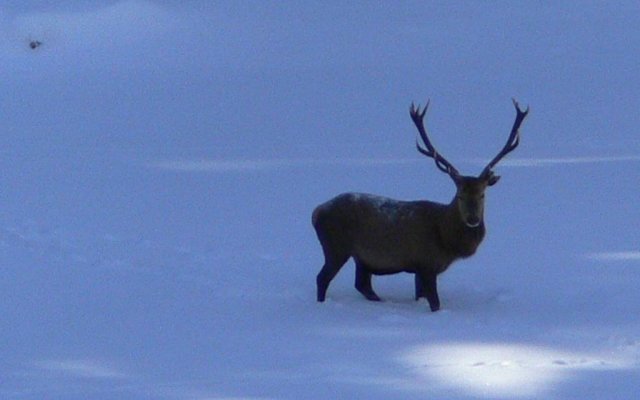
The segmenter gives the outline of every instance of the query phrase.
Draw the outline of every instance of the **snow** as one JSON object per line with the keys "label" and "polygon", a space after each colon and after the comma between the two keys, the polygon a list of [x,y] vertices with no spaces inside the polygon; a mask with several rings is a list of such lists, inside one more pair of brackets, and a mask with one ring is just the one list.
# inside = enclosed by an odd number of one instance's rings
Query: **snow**
{"label": "snow", "polygon": [[[640,247],[638,194],[640,143],[637,139],[640,80],[637,74],[640,16],[636,2],[563,4],[387,2],[338,4],[146,1],[27,1],[0,5],[0,117],[3,122],[0,151],[0,399],[297,399],[301,398],[434,399],[630,399],[640,391]],[[414,302],[411,274],[375,277],[372,284],[385,302],[369,303],[353,288],[353,265],[348,263],[330,286],[326,303],[315,302],[315,276],[322,265],[322,253],[310,223],[313,208],[342,192],[364,192],[402,200],[425,199],[448,203],[455,189],[449,178],[414,150],[416,133],[407,112],[411,102],[432,102],[425,122],[436,147],[465,174],[477,174],[502,146],[515,117],[511,97],[532,108],[522,128],[521,145],[495,168],[502,181],[487,191],[485,214],[488,234],[476,255],[453,265],[438,281],[443,310],[431,314],[425,301]],[[36,50],[28,46],[32,39],[43,42]]]}

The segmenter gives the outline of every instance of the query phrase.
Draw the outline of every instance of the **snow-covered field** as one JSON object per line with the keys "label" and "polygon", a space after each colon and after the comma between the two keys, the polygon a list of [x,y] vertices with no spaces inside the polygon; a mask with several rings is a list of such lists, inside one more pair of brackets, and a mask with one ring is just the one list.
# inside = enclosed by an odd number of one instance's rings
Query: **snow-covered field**
{"label": "snow-covered field", "polygon": [[[0,399],[541,399],[633,399],[640,393],[640,191],[640,80],[637,59],[640,49],[640,10],[635,2],[542,3],[339,2],[77,1],[46,2],[33,0],[0,5],[0,329]],[[369,303],[353,288],[354,269],[350,262],[331,284],[326,304],[315,302],[315,277],[324,260],[310,222],[313,207],[343,191],[367,192],[403,199],[451,200],[454,188],[449,178],[415,151],[415,131],[408,114],[409,104],[432,98],[427,123],[436,146],[465,174],[476,174],[503,144],[515,116],[511,96],[531,107],[519,148],[496,168],[503,180],[487,192],[487,237],[474,257],[457,263],[439,279],[443,310],[431,314],[425,301],[413,302],[413,277],[407,274],[374,278],[374,286],[385,302]],[[33,51],[28,45],[33,39],[43,43]]]}

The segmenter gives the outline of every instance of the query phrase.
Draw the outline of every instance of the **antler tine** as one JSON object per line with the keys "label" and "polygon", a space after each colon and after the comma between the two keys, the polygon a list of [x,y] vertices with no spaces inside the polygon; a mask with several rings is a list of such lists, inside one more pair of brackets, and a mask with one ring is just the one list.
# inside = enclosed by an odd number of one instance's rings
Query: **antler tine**
{"label": "antler tine", "polygon": [[481,176],[485,177],[490,174],[493,167],[505,156],[512,151],[519,145],[520,137],[519,127],[529,112],[529,106],[523,111],[520,107],[519,103],[513,98],[511,98],[516,109],[517,114],[510,134],[505,145],[502,149],[488,164],[481,173]]}
{"label": "antler tine", "polygon": [[416,149],[422,154],[428,157],[433,158],[438,169],[448,174],[453,178],[459,176],[459,173],[455,167],[438,153],[428,137],[424,124],[424,118],[430,103],[429,99],[421,112],[419,104],[416,108],[414,103],[411,104],[410,113],[412,119],[418,130],[421,139],[426,148],[421,146],[418,140],[416,140]]}

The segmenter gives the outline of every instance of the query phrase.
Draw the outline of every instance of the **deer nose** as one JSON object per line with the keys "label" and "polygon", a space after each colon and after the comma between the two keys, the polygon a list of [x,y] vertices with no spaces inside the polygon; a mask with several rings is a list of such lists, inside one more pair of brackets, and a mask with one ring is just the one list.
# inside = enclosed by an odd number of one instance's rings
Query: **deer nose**
{"label": "deer nose", "polygon": [[469,227],[474,228],[480,225],[480,219],[478,216],[472,215],[473,216],[468,216],[466,220],[466,225]]}

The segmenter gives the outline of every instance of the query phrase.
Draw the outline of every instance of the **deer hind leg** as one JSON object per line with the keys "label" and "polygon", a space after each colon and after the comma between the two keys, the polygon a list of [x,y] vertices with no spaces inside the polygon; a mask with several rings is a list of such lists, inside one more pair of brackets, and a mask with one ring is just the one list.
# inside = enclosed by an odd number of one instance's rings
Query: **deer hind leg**
{"label": "deer hind leg", "polygon": [[350,253],[343,251],[338,251],[328,247],[330,246],[323,245],[323,249],[325,256],[325,262],[316,279],[317,287],[317,302],[325,302],[326,292],[330,283],[350,257]]}
{"label": "deer hind leg", "polygon": [[359,260],[355,260],[356,269],[355,278],[355,288],[367,299],[371,301],[381,301],[380,297],[373,290],[371,282],[372,274],[367,266]]}

